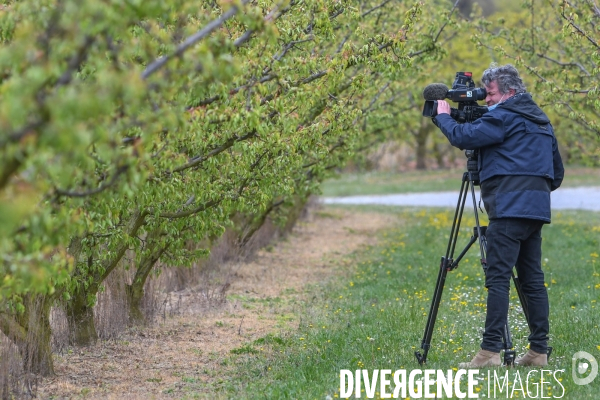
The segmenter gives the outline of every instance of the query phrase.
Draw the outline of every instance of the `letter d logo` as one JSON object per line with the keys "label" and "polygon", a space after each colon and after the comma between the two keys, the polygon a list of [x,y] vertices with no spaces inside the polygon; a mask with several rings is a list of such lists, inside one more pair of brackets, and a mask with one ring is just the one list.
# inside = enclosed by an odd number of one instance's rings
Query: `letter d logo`
{"label": "letter d logo", "polygon": [[[580,351],[575,353],[572,357],[572,375],[574,383],[578,385],[586,385],[590,383],[595,379],[598,374],[598,363],[596,359],[590,354],[584,351]],[[588,377],[585,376],[588,371],[590,371]]]}

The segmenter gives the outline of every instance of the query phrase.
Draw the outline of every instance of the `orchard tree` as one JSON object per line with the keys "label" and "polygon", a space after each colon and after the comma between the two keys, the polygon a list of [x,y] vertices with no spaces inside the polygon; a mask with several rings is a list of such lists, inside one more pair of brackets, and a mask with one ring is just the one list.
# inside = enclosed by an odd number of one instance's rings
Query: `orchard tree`
{"label": "orchard tree", "polygon": [[479,20],[476,25],[478,33],[472,39],[479,48],[488,49],[499,62],[511,62],[518,68],[528,84],[528,90],[534,93],[536,101],[549,113],[560,141],[565,148],[565,158],[570,161],[577,161],[592,165],[600,165],[600,128],[598,121],[600,114],[599,84],[600,78],[600,47],[597,28],[600,18],[600,12],[594,0],[555,0],[537,1],[528,0],[520,2],[521,8],[517,9],[515,1],[505,3],[506,9],[501,9],[492,18]]}
{"label": "orchard tree", "polygon": [[143,320],[138,306],[144,283],[155,264],[162,259],[170,265],[189,265],[210,250],[199,245],[241,220],[241,243],[271,211],[289,210],[309,197],[331,170],[341,166],[372,139],[361,127],[388,116],[390,110],[377,104],[383,102],[382,89],[402,80],[413,81],[416,68],[413,61],[438,53],[427,35],[419,35],[433,24],[443,31],[438,12],[422,14],[422,5],[387,0],[355,2],[327,0],[208,2],[111,2],[46,0],[8,3],[2,10],[0,29],[1,96],[0,185],[3,224],[1,232],[0,329],[19,346],[28,370],[50,375],[53,371],[50,345],[49,310],[58,301],[65,306],[73,344],[88,344],[97,339],[92,308],[105,279],[123,260],[125,253],[135,254],[136,273],[133,282],[127,282],[132,321]]}

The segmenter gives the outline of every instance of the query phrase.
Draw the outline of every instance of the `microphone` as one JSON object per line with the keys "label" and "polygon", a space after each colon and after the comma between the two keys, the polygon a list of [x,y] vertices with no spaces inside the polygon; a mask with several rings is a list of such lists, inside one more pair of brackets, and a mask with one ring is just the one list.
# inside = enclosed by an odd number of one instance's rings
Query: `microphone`
{"label": "microphone", "polygon": [[441,83],[434,83],[426,86],[423,91],[423,98],[428,101],[435,100],[441,100],[445,99],[449,90],[445,84]]}

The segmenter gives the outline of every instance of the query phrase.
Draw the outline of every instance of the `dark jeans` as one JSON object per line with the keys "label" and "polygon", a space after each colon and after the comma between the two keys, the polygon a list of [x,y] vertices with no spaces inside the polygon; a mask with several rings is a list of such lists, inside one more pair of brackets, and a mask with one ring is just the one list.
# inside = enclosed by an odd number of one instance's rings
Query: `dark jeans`
{"label": "dark jeans", "polygon": [[546,353],[549,329],[549,306],[547,290],[544,284],[544,276],[541,266],[541,245],[542,241],[541,230],[544,222],[530,219],[507,218],[491,219],[486,233],[487,243],[487,259],[486,286],[488,290],[486,323],[481,348],[488,351],[499,352],[503,349],[502,337],[507,319],[509,304],[509,291],[511,283],[511,271],[515,266],[528,307],[530,331],[529,339],[530,349],[539,353]]}

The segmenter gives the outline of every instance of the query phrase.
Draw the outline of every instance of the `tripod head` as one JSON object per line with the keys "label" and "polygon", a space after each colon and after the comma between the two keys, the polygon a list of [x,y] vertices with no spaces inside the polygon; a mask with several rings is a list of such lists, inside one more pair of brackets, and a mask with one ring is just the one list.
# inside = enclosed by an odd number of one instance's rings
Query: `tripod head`
{"label": "tripod head", "polygon": [[479,176],[479,167],[478,163],[479,157],[479,150],[477,149],[475,150],[465,150],[465,154],[467,158],[467,170],[466,174],[468,174],[470,181],[476,186],[480,185]]}

